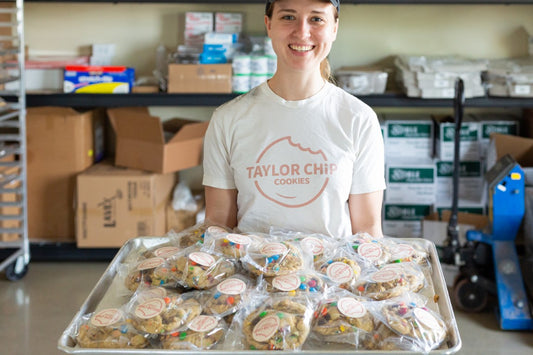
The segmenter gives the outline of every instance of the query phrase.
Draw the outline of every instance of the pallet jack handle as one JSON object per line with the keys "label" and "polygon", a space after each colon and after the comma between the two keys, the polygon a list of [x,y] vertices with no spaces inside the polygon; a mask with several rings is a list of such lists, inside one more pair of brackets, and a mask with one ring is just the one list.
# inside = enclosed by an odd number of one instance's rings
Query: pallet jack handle
{"label": "pallet jack handle", "polygon": [[451,248],[449,257],[454,259],[452,263],[458,265],[460,262],[459,248],[460,250],[459,239],[458,216],[458,201],[460,165],[460,137],[464,111],[465,98],[464,91],[464,83],[461,78],[457,78],[455,85],[454,112],[454,121],[455,125],[454,140],[453,178],[452,189],[452,206],[451,213],[447,229],[447,234],[450,250]]}

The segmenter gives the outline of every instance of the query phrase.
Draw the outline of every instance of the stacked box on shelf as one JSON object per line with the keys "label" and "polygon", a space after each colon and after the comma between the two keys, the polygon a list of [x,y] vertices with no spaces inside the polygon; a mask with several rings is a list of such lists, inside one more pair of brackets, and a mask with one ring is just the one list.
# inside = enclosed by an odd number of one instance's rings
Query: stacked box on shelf
{"label": "stacked box on shelf", "polygon": [[485,91],[482,82],[482,73],[487,67],[486,61],[482,60],[472,60],[464,58],[451,56],[436,57],[426,56],[398,56],[395,60],[395,66],[397,70],[397,81],[408,97],[432,98],[453,98],[455,95],[455,82],[458,77],[462,78],[464,82],[464,93],[466,98],[485,96]]}
{"label": "stacked box on shelf", "polygon": [[488,92],[490,96],[514,97],[533,97],[533,58],[522,58],[518,59],[494,60],[489,62],[488,68],[484,76],[485,81],[488,88]]}
{"label": "stacked box on shelf", "polygon": [[[455,124],[452,117],[446,116],[434,117],[435,127],[435,154],[438,159],[445,161],[453,161],[454,155]],[[480,139],[480,126],[478,121],[472,116],[465,116],[461,126],[459,148],[460,146],[460,154],[459,159],[462,161],[477,161],[481,158],[479,141]]]}
{"label": "stacked box on shelf", "polygon": [[472,117],[479,122],[479,131],[480,137],[479,141],[480,147],[480,154],[482,158],[486,157],[488,148],[490,141],[490,135],[493,133],[497,133],[511,135],[519,135],[520,129],[520,118],[514,115],[508,114],[492,114],[484,113],[482,114],[473,114]]}

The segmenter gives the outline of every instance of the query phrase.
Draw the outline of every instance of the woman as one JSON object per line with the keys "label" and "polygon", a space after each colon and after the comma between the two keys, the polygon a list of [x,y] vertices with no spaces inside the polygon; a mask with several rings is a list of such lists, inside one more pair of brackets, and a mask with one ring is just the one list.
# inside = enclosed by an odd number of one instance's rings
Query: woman
{"label": "woman", "polygon": [[265,23],[267,32],[277,56],[277,71],[270,80],[218,108],[214,113],[205,137],[204,150],[204,183],[206,196],[206,220],[246,232],[268,232],[270,226],[305,232],[321,233],[339,239],[360,232],[366,232],[375,237],[382,237],[381,222],[382,195],[385,188],[383,142],[378,121],[372,109],[356,98],[329,82],[329,66],[327,58],[338,31],[339,0],[267,0]]}

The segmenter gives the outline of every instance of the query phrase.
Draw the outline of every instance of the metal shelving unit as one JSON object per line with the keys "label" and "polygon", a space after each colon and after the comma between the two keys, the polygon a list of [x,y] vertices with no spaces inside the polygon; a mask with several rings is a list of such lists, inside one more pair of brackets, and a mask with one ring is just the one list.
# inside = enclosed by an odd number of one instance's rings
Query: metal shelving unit
{"label": "metal shelving unit", "polygon": [[[10,102],[0,100],[0,247],[7,250],[8,254],[0,263],[0,271],[5,270],[6,277],[13,281],[21,279],[27,273],[30,257],[27,223],[26,148],[26,140],[25,117],[26,111],[25,96],[24,65],[23,0],[0,1],[0,59],[0,97],[9,96]],[[16,89],[8,89],[3,85],[13,83]]]}

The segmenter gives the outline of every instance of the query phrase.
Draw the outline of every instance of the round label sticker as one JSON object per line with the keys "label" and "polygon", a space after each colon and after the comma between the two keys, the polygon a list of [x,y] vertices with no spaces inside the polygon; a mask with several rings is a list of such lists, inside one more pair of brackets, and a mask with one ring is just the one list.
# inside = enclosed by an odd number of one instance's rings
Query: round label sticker
{"label": "round label sticker", "polygon": [[287,249],[288,248],[284,245],[280,243],[267,243],[261,248],[260,253],[266,256],[269,256],[282,254],[286,253]]}
{"label": "round label sticker", "polygon": [[229,233],[226,230],[220,227],[216,226],[211,226],[207,228],[207,232],[210,234],[222,234]]}
{"label": "round label sticker", "polygon": [[218,323],[216,318],[212,316],[200,315],[191,321],[188,327],[190,329],[197,332],[207,332],[215,328],[217,324]]}
{"label": "round label sticker", "polygon": [[382,256],[383,252],[381,248],[378,244],[374,243],[364,243],[359,245],[357,249],[358,254],[365,258],[370,260],[372,261],[377,260]]}
{"label": "round label sticker", "polygon": [[353,318],[358,318],[363,317],[366,313],[366,309],[362,303],[353,298],[349,297],[345,297],[338,300],[337,305],[338,310],[343,314],[348,317]]}
{"label": "round label sticker", "polygon": [[317,238],[313,237],[305,237],[301,242],[302,246],[307,250],[311,250],[312,254],[314,255],[318,255],[322,254],[324,250],[324,246],[321,240]]}
{"label": "round label sticker", "polygon": [[265,342],[269,340],[276,332],[279,328],[280,324],[280,321],[278,317],[274,315],[272,315],[264,318],[256,324],[252,332],[252,336],[255,341],[261,342]]}
{"label": "round label sticker", "polygon": [[165,289],[161,287],[155,287],[143,291],[137,295],[140,304],[150,299],[155,298],[162,298],[166,297],[167,293],[166,289]]}
{"label": "round label sticker", "polygon": [[138,305],[135,309],[134,314],[138,317],[142,319],[148,319],[156,316],[160,314],[163,310],[165,306],[165,301],[161,298],[152,298]]}
{"label": "round label sticker", "polygon": [[407,244],[400,244],[395,246],[391,249],[392,257],[393,260],[403,259],[411,256],[414,252],[414,248],[411,246]]}
{"label": "round label sticker", "polygon": [[348,282],[354,278],[354,272],[350,266],[342,262],[332,262],[327,268],[326,272],[328,277],[334,281],[340,283],[344,283]]}
{"label": "round label sticker", "polygon": [[152,269],[157,267],[163,264],[166,261],[161,257],[155,257],[153,258],[149,258],[138,264],[137,268],[139,271],[143,270]]}
{"label": "round label sticker", "polygon": [[215,263],[215,259],[212,255],[202,252],[194,252],[189,255],[189,259],[198,264],[208,267],[214,264]]}
{"label": "round label sticker", "polygon": [[243,281],[239,279],[235,278],[229,278],[217,285],[217,290],[222,293],[225,294],[231,295],[235,295],[243,293],[246,289],[246,283]]}
{"label": "round label sticker", "polygon": [[394,268],[384,268],[380,270],[373,274],[372,279],[376,282],[388,282],[398,278],[399,276],[398,270]]}
{"label": "round label sticker", "polygon": [[414,314],[417,319],[425,325],[431,329],[437,329],[439,328],[439,324],[435,317],[427,311],[423,309],[419,308],[414,309]]}
{"label": "round label sticker", "polygon": [[166,258],[171,256],[175,254],[180,251],[180,249],[176,247],[166,246],[168,247],[163,247],[159,248],[154,251],[154,255],[155,255],[158,257]]}
{"label": "round label sticker", "polygon": [[105,309],[100,311],[93,316],[91,320],[91,324],[95,326],[110,326],[121,320],[123,315],[119,309],[114,308]]}
{"label": "round label sticker", "polygon": [[251,243],[251,239],[247,236],[238,234],[228,234],[226,237],[228,240],[234,243],[244,245],[248,245]]}
{"label": "round label sticker", "polygon": [[290,291],[296,290],[300,285],[300,279],[298,275],[290,274],[288,275],[278,276],[273,279],[272,282],[272,286],[281,291],[289,292]]}

